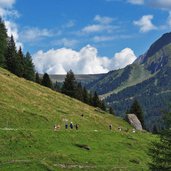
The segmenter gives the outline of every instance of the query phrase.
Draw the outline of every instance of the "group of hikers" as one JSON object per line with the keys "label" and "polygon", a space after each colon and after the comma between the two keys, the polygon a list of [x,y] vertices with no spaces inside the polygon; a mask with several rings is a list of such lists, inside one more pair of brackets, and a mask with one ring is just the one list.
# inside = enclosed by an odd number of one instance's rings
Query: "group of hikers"
{"label": "group of hikers", "polygon": [[[70,124],[66,123],[65,124],[65,128],[66,130],[69,129],[73,130],[75,128],[77,131],[79,129],[79,125],[77,124],[74,125],[73,122],[70,122]],[[55,124],[54,127],[54,131],[56,131],[60,130],[61,126],[58,124],[59,125]],[[109,130],[112,130],[112,124],[109,125]],[[118,131],[122,131],[123,129],[120,127],[118,127]],[[136,132],[135,129],[132,129],[132,133],[135,133]],[[127,132],[129,132],[129,129],[124,130]]]}
{"label": "group of hikers", "polygon": [[[77,124],[74,125],[71,121],[70,124],[66,123],[65,124],[65,129],[69,129],[70,127],[71,130],[75,128],[77,131],[79,129],[79,125]],[[54,127],[54,131],[60,130],[61,126],[59,124],[55,124]],[[112,126],[110,123],[109,128],[111,130],[112,130]]]}
{"label": "group of hikers", "polygon": [[[65,129],[69,129],[70,127],[71,130],[75,128],[77,131],[79,129],[79,125],[77,124],[74,125],[71,121],[70,124],[66,123],[65,124]],[[57,126],[55,123],[54,127],[54,131],[60,130],[61,126],[58,124]]]}
{"label": "group of hikers", "polygon": [[[64,128],[65,126],[65,130],[69,129],[73,130],[74,129],[78,130],[79,128],[79,124],[73,124],[73,122],[70,122],[70,124],[68,124],[68,119],[63,119],[63,120],[65,123]],[[59,124],[55,124],[54,127],[54,131],[57,131],[61,129],[61,126]],[[122,127],[118,127],[117,130],[119,131],[123,131],[128,132],[131,131],[127,128],[125,131]],[[112,126],[113,128],[112,124],[109,124],[108,127],[109,130],[112,130]],[[134,128],[133,128],[131,132],[134,133],[136,132]],[[83,113],[82,115],[79,116],[84,117]]]}

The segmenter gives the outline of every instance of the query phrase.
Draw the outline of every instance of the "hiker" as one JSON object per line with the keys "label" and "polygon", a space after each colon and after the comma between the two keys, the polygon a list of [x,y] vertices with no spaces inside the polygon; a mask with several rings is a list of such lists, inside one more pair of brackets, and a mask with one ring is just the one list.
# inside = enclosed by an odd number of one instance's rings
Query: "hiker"
{"label": "hiker", "polygon": [[75,125],[76,130],[78,130],[78,124]]}
{"label": "hiker", "polygon": [[111,131],[112,129],[112,125],[110,123],[109,128]]}
{"label": "hiker", "polygon": [[83,117],[84,117],[84,114],[80,115]]}
{"label": "hiker", "polygon": [[71,121],[70,126],[70,128],[73,129],[73,123]]}
{"label": "hiker", "polygon": [[65,124],[65,129],[68,129],[68,123]]}

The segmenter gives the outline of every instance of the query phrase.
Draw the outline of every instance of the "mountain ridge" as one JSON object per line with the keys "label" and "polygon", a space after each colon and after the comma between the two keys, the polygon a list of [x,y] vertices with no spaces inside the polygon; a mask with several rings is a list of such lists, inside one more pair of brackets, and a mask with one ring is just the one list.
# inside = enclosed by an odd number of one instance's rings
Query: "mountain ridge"
{"label": "mountain ridge", "polygon": [[[108,105],[112,106],[115,111],[120,115],[124,116],[125,113],[129,108],[132,102],[135,98],[139,99],[144,109],[145,116],[147,125],[150,125],[151,121],[152,120],[156,122],[162,114],[161,110],[168,109],[168,103],[171,97],[170,91],[171,89],[171,73],[170,75],[171,69],[171,33],[166,33],[153,43],[145,54],[136,59],[133,64],[129,65],[121,70],[115,70],[108,73],[101,79],[97,82],[91,84],[86,87],[93,91],[96,90],[102,99],[104,99]],[[161,95],[160,97],[155,97],[156,93],[161,94],[163,92],[167,92],[167,95]],[[150,110],[150,107],[145,100],[152,104],[151,108],[156,108],[159,110],[157,111],[154,109]],[[152,119],[151,120],[151,116],[156,116],[156,119]],[[151,91],[151,93],[147,94],[144,92]],[[122,73],[118,78],[118,72]],[[160,103],[158,98],[162,99]],[[153,104],[156,102],[158,105]],[[131,96],[129,95],[131,91]],[[165,96],[165,100],[163,97]]]}

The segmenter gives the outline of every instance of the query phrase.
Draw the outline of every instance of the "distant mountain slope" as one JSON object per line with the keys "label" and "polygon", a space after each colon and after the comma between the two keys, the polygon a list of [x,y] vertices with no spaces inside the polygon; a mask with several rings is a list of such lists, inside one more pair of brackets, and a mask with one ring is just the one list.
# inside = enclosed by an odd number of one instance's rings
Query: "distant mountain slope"
{"label": "distant mountain slope", "polygon": [[[107,103],[113,107],[119,115],[124,115],[125,111],[129,108],[131,103],[134,98],[137,98],[141,103],[145,112],[145,116],[147,125],[153,126],[161,114],[161,111],[167,108],[168,104],[171,99],[171,33],[166,33],[160,38],[155,42],[153,44],[149,49],[146,54],[141,56],[132,64],[123,69],[110,72],[97,81],[86,86],[91,90],[96,90],[101,97],[105,99]],[[155,121],[152,125],[152,121]]]}
{"label": "distant mountain slope", "polygon": [[[76,74],[75,77],[77,81],[77,82],[81,82],[83,84],[87,84],[93,82],[91,81],[95,81],[99,79],[105,75],[106,74]],[[64,80],[66,75],[50,75],[50,79],[51,78],[53,82],[57,82],[56,81],[60,83],[63,83]]]}
{"label": "distant mountain slope", "polygon": [[[140,132],[132,133],[132,127],[122,119],[105,113],[69,97],[32,82],[17,77],[5,70],[0,68],[0,170],[5,171],[11,170],[20,171],[28,171],[32,170],[41,171],[78,170],[106,170],[106,171],[115,169],[132,171],[135,170],[148,170],[148,164],[149,158],[146,152],[147,151],[149,142],[156,140],[158,139],[151,134],[144,132]],[[65,124],[71,122],[79,124],[79,129],[69,129],[65,130]],[[61,126],[60,130],[54,131],[54,124],[57,124]],[[109,124],[112,124],[112,130],[109,130]],[[122,127],[122,132],[118,131],[118,127]],[[86,146],[89,150],[85,149]]]}

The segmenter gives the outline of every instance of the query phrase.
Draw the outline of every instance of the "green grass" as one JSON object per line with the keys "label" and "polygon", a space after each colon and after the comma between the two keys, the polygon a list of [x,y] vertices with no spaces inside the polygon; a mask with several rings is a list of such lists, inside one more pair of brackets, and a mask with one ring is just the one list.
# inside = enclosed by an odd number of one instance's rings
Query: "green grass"
{"label": "green grass", "polygon": [[[79,170],[128,170],[133,171],[144,170],[148,170],[147,164],[149,160],[147,152],[150,141],[158,139],[156,137],[148,133],[136,132],[134,135],[131,131],[132,128],[124,121],[120,118],[101,112],[99,112],[94,108],[59,93],[54,92],[49,89],[36,84],[17,77],[5,70],[0,68],[0,170],[5,171],[28,171],[32,170],[37,171]],[[69,122],[71,121],[80,125],[79,130],[65,130],[64,126],[66,118]],[[84,144],[90,146],[90,151],[79,147],[75,144]],[[58,131],[54,131],[53,128],[54,124],[60,124],[62,128]],[[113,130],[109,132],[108,125],[113,124]],[[123,128],[122,132],[117,131],[118,126]],[[131,130],[128,132],[124,131],[127,129]],[[85,117],[80,117],[82,113]]]}

